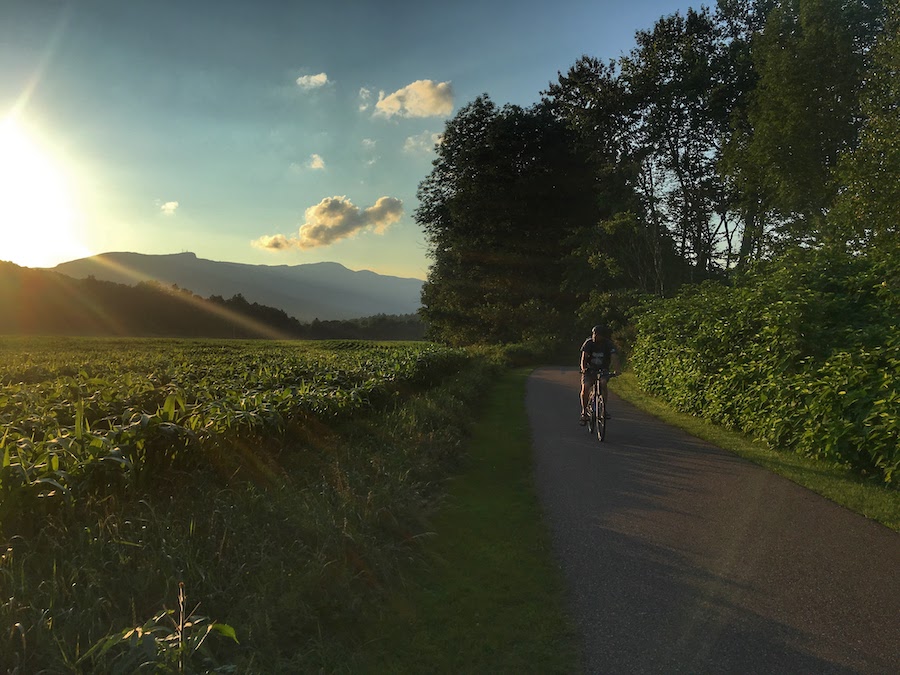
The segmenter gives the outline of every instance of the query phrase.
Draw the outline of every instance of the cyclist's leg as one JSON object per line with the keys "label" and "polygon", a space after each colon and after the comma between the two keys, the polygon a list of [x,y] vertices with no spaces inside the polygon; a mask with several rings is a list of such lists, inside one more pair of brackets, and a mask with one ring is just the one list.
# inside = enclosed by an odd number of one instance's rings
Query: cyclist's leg
{"label": "cyclist's leg", "polygon": [[581,374],[582,378],[581,393],[580,397],[581,403],[581,422],[584,423],[587,419],[587,411],[591,386],[591,381],[587,372]]}

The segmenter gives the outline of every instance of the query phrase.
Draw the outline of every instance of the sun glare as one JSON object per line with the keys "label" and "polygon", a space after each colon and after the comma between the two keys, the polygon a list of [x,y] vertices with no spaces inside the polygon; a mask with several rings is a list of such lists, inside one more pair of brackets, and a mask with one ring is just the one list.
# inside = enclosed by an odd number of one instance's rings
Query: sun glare
{"label": "sun glare", "polygon": [[12,119],[0,120],[0,259],[31,267],[46,267],[87,255],[84,245],[78,241],[76,215],[67,178],[47,153]]}

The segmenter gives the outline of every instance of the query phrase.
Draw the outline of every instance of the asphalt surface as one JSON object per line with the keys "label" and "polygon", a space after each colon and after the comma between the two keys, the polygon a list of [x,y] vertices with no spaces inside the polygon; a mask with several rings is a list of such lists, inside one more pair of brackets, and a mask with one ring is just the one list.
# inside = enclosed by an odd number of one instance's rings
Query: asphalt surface
{"label": "asphalt surface", "polygon": [[553,539],[555,554],[568,585],[570,611],[583,636],[583,670],[588,673],[900,673],[900,535],[761,468],[665,424],[615,397],[615,380],[612,384],[607,442],[601,444],[578,424],[579,375],[573,368],[536,370],[529,379],[526,398],[533,438],[536,486]]}

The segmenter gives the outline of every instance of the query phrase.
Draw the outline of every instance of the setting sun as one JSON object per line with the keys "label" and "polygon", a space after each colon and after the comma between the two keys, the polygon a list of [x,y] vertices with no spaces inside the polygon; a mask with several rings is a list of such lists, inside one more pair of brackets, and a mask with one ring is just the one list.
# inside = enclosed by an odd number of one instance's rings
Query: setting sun
{"label": "setting sun", "polygon": [[0,120],[0,259],[31,267],[44,267],[87,255],[84,245],[79,242],[76,229],[76,214],[67,177],[44,149],[13,119]]}

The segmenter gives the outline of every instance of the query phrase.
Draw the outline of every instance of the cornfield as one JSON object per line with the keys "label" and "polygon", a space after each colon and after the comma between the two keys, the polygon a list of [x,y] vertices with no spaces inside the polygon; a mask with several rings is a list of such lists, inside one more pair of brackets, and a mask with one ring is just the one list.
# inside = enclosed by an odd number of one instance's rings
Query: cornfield
{"label": "cornfield", "polygon": [[196,466],[204,461],[205,451],[226,447],[236,438],[252,435],[275,436],[283,431],[286,424],[311,417],[321,419],[367,414],[402,392],[422,387],[459,368],[465,359],[463,352],[421,343],[387,344],[356,342],[203,342],[147,340],[28,340],[8,338],[0,342],[0,531],[9,531],[20,518],[47,513],[99,490],[125,489],[136,482],[148,483],[170,468]]}

